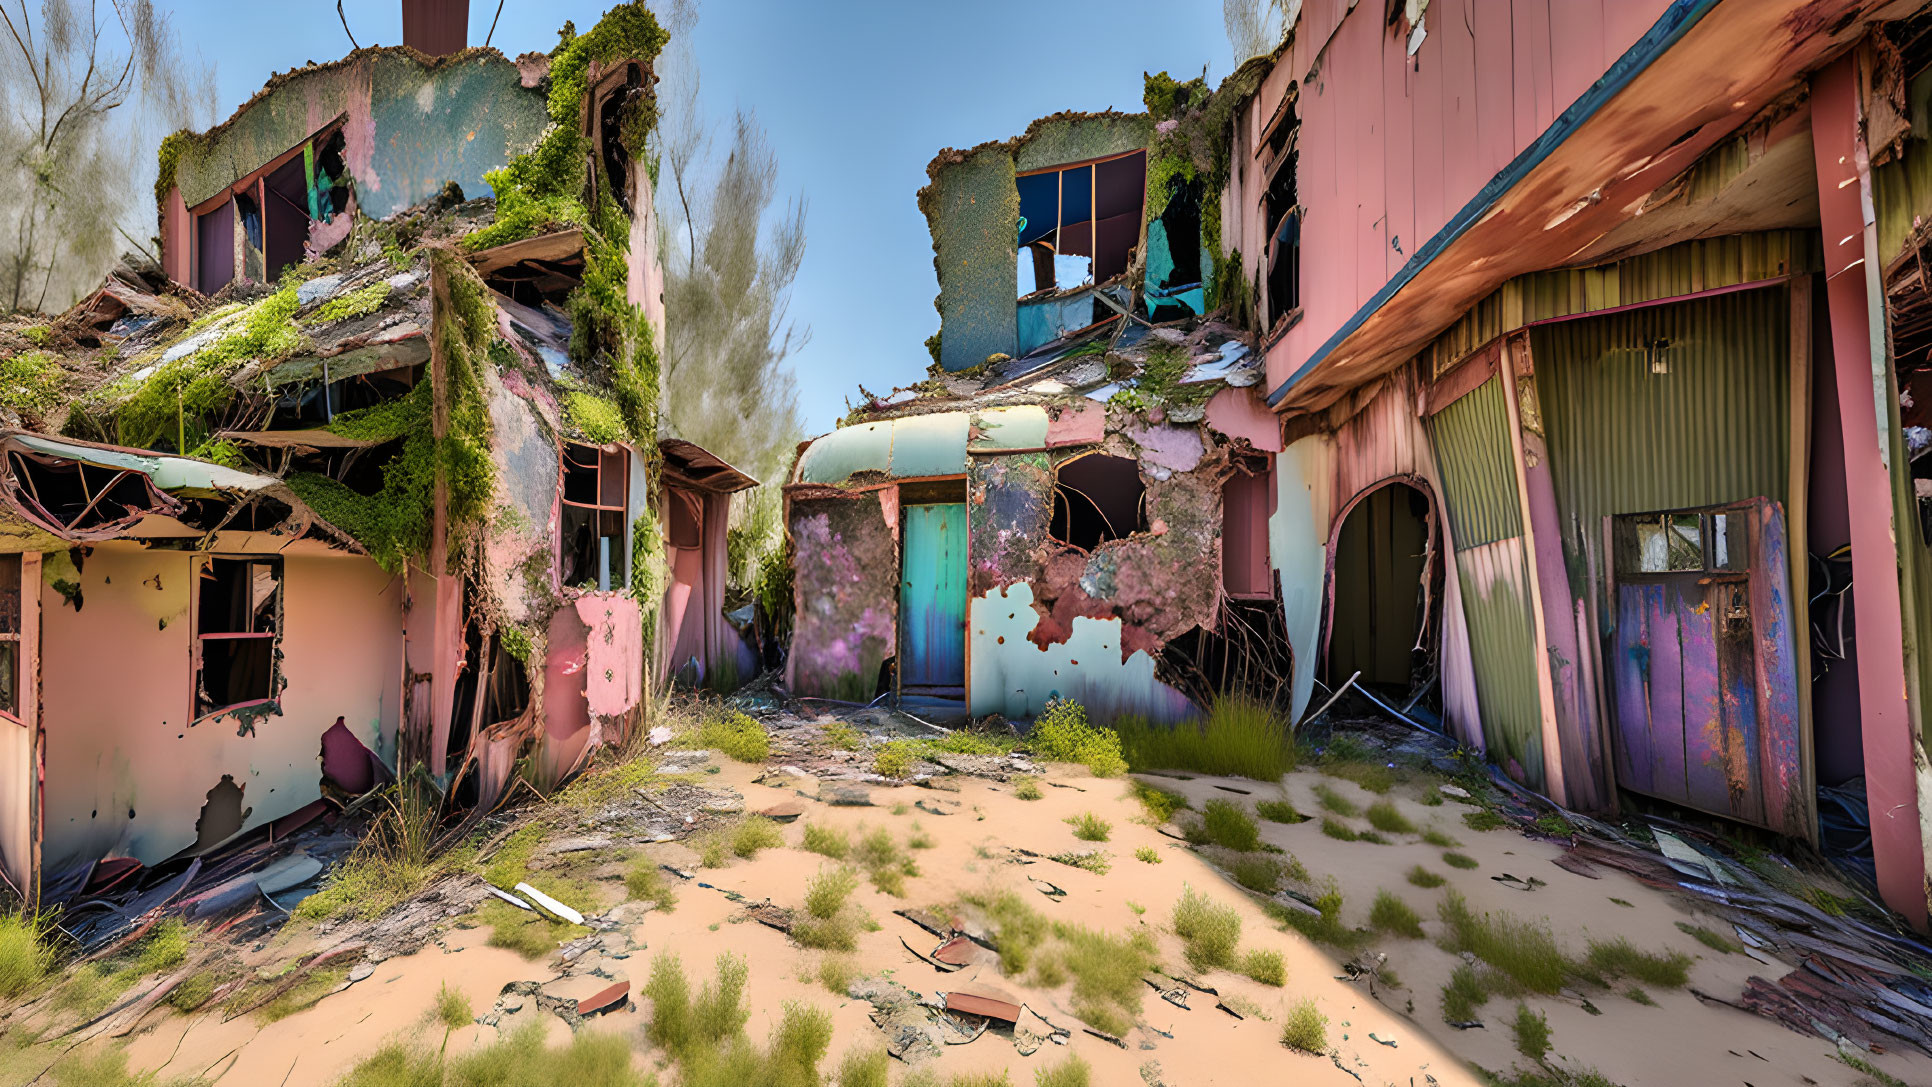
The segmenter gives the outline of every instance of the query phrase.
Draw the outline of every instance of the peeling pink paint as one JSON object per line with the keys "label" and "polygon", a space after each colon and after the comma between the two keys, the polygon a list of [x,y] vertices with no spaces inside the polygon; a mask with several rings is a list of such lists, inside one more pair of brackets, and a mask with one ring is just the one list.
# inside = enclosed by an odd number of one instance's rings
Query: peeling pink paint
{"label": "peeling pink paint", "polygon": [[1100,443],[1105,436],[1106,411],[1105,406],[1087,401],[1074,406],[1062,408],[1048,420],[1047,445],[1053,447]]}
{"label": "peeling pink paint", "polygon": [[1198,429],[1160,425],[1150,425],[1137,422],[1122,429],[1141,449],[1141,459],[1147,463],[1178,472],[1189,472],[1198,467],[1206,451]]}
{"label": "peeling pink paint", "polygon": [[1216,393],[1206,404],[1207,422],[1210,427],[1230,439],[1245,439],[1259,452],[1280,452],[1283,448],[1280,418],[1267,409],[1253,388],[1227,387]]}
{"label": "peeling pink paint", "polygon": [[583,672],[584,695],[591,715],[607,718],[622,717],[641,702],[642,622],[638,602],[620,593],[594,593],[577,599],[575,610],[587,629],[587,662]]}

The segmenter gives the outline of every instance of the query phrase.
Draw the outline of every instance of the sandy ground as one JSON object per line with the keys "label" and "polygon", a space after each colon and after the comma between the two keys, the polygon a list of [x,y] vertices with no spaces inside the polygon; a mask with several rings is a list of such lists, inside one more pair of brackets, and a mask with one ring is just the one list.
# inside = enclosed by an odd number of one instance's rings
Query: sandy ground
{"label": "sandy ground", "polygon": [[[1466,1062],[1501,1070],[1518,1058],[1506,1022],[1515,1002],[1495,1000],[1483,1009],[1488,1028],[1457,1031],[1442,1023],[1437,994],[1458,960],[1426,940],[1378,939],[1406,989],[1377,991],[1343,976],[1336,955],[1272,924],[1261,910],[1182,844],[1149,825],[1123,783],[1057,767],[1040,801],[1021,801],[1006,784],[964,777],[959,793],[911,787],[872,789],[873,807],[832,807],[804,799],[805,817],[781,828],[787,845],[698,875],[718,890],[683,882],[675,911],[646,913],[630,934],[640,948],[604,968],[640,988],[656,955],[677,954],[696,987],[720,953],[743,954],[750,966],[751,1035],[761,1039],[790,1000],[830,1009],[836,1029],[826,1069],[850,1048],[883,1043],[865,1002],[829,993],[809,977],[823,953],[799,949],[781,932],[751,921],[721,890],[795,907],[826,859],[798,848],[805,826],[815,822],[853,832],[886,826],[902,844],[918,828],[932,839],[902,900],[863,885],[854,897],[883,927],[861,935],[855,963],[925,994],[984,984],[1015,994],[1056,1024],[1078,1027],[1065,988],[1043,992],[1002,974],[991,952],[958,973],[943,974],[903,949],[901,936],[923,951],[938,941],[892,912],[896,908],[944,909],[966,892],[1012,887],[1049,918],[1119,932],[1143,928],[1155,937],[1164,964],[1185,971],[1179,940],[1168,930],[1172,907],[1188,884],[1241,912],[1243,946],[1279,949],[1289,965],[1285,989],[1218,972],[1197,980],[1253,1001],[1270,1019],[1235,1020],[1198,993],[1185,1010],[1147,993],[1125,1050],[1075,1030],[1066,1049],[1050,1044],[1028,1058],[996,1032],[944,1050],[936,1066],[947,1071],[1008,1069],[1021,1086],[1072,1050],[1093,1064],[1096,1085],[1275,1083],[1457,1085],[1481,1082]],[[1439,891],[1409,886],[1402,874],[1418,862],[1449,878],[1475,908],[1548,920],[1559,939],[1579,951],[1586,936],[1622,935],[1647,950],[1676,949],[1696,956],[1692,985],[1733,995],[1751,972],[1775,977],[1783,968],[1709,951],[1674,927],[1689,917],[1672,898],[1614,872],[1593,881],[1550,864],[1560,849],[1506,829],[1481,834],[1461,825],[1462,806],[1418,804],[1419,787],[1399,787],[1395,801],[1418,826],[1438,826],[1481,863],[1475,871],[1452,870],[1428,845],[1343,842],[1323,836],[1318,819],[1294,825],[1261,823],[1264,838],[1294,854],[1319,879],[1333,876],[1345,894],[1344,921],[1362,925],[1377,889],[1394,890],[1418,910],[1431,937]],[[439,1045],[444,1031],[430,1019],[433,1001],[445,982],[465,993],[482,1016],[508,982],[552,980],[552,966],[484,945],[487,930],[454,930],[445,945],[383,963],[365,980],[277,1024],[153,1013],[128,1047],[132,1066],[175,1075],[217,1072],[220,1085],[327,1086],[387,1040],[404,1035]],[[1530,1000],[1549,1017],[1555,1061],[1572,1068],[1594,1068],[1620,1084],[1851,1084],[1861,1077],[1830,1058],[1828,1045],[1749,1014],[1703,1005],[1686,992],[1651,991],[1656,1008],[1608,992],[1588,994],[1598,1016],[1570,997]],[[1063,820],[1089,811],[1112,822],[1112,870],[1101,876],[1044,859],[1028,865],[985,857],[1013,846],[1043,854],[1090,849]],[[1294,1053],[1278,1043],[1282,1011],[1306,996],[1327,1015],[1331,1057]],[[1279,791],[1249,780],[1152,779],[1201,805],[1212,796],[1250,803]],[[583,1028],[624,1033],[646,1067],[657,1062],[643,1038],[649,1002],[640,1000]],[[761,768],[729,764],[708,783],[742,790],[749,811],[799,796],[751,782]],[[1299,771],[1279,787],[1303,813],[1320,810],[1311,789],[1321,780],[1365,806],[1374,798],[1347,782]],[[1907,1083],[1932,1083],[1932,1063],[1892,1055],[1874,1061]],[[472,1025],[450,1034],[451,1052],[495,1041],[499,1028]],[[682,843],[645,847],[663,863],[694,869],[698,857]],[[558,995],[583,996],[604,982],[580,976],[557,983]],[[569,1029],[556,1017],[527,1010],[501,1028],[535,1015],[561,1040]],[[1490,879],[1504,872],[1546,884],[1526,893]],[[1034,891],[1029,874],[1066,889],[1060,901]],[[1161,864],[1135,859],[1143,845],[1157,850]]]}

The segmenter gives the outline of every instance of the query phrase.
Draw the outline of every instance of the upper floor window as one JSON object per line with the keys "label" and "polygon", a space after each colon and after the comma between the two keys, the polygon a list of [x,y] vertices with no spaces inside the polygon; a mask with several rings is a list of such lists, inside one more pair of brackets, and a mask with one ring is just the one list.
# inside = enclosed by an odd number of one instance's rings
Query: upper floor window
{"label": "upper floor window", "polygon": [[20,672],[21,606],[21,583],[22,557],[19,553],[0,554],[0,713],[18,719],[20,712],[19,684]]}
{"label": "upper floor window", "polygon": [[1146,152],[1139,150],[1121,155],[1021,174],[1016,179],[1020,204],[1018,227],[1020,297],[1106,282],[1126,272],[1140,235],[1145,193]]}
{"label": "upper floor window", "polygon": [[562,448],[560,539],[560,571],[563,585],[607,591],[626,580],[627,558],[626,546],[629,454],[623,447],[606,448],[567,442]]}
{"label": "upper floor window", "polygon": [[203,293],[214,293],[237,277],[272,283],[287,269],[302,262],[313,226],[331,223],[349,207],[350,187],[344,160],[346,144],[340,121],[334,123],[235,182],[218,196],[194,208],[194,287]]}
{"label": "upper floor window", "polygon": [[1292,85],[1272,116],[1255,147],[1256,157],[1262,160],[1262,176],[1267,179],[1261,210],[1269,232],[1265,244],[1265,327],[1270,329],[1301,309],[1300,286],[1300,239],[1303,210],[1299,204],[1296,184],[1299,124],[1296,112],[1297,92]]}
{"label": "upper floor window", "polygon": [[196,594],[196,633],[199,650],[196,681],[196,716],[269,701],[274,696],[275,640],[280,627],[282,600],[282,565],[279,557],[252,558],[208,558],[201,567]]}

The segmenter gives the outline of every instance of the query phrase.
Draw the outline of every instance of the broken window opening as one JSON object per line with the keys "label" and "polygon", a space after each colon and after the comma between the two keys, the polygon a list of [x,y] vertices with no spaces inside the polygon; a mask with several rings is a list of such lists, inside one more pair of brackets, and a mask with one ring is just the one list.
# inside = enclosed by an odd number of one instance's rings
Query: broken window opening
{"label": "broken window opening", "polygon": [[1266,245],[1266,328],[1271,329],[1300,310],[1300,229],[1303,210],[1299,205],[1296,186],[1299,122],[1295,112],[1295,90],[1291,87],[1263,144],[1267,158],[1268,184],[1262,200],[1262,213],[1270,231]]}
{"label": "broken window opening", "polygon": [[1129,458],[1091,452],[1064,462],[1057,467],[1050,535],[1054,540],[1089,552],[1107,541],[1124,539],[1134,533],[1147,530],[1145,487],[1137,462]]}
{"label": "broken window opening", "polygon": [[348,200],[348,182],[344,159],[345,139],[339,125],[305,142],[300,152],[267,173],[262,182],[263,210],[266,227],[264,250],[267,281],[276,281],[287,268],[301,263],[312,223],[331,223],[335,215],[346,209]]}
{"label": "broken window opening", "polygon": [[151,509],[157,504],[145,475],[137,471],[109,468],[82,462],[10,451],[7,459],[17,494],[39,509],[53,525],[76,530],[117,523]]}
{"label": "broken window opening", "polygon": [[234,196],[236,212],[240,225],[242,240],[242,266],[239,277],[246,281],[265,282],[263,245],[264,241],[264,226],[258,201],[252,193],[239,193]]}
{"label": "broken window opening", "polygon": [[628,553],[624,545],[627,525],[629,453],[622,445],[607,449],[575,443],[564,443],[561,453],[560,569],[564,586],[608,591],[628,580]]}
{"label": "broken window opening", "polygon": [[[477,622],[466,623],[464,663],[455,683],[453,709],[444,755],[452,767],[466,759],[474,734],[483,728],[519,717],[530,707],[530,688],[525,665],[503,647],[501,639],[493,629],[486,640]],[[483,693],[480,706],[477,697],[479,686]]]}
{"label": "broken window opening", "polygon": [[276,641],[280,627],[282,603],[282,566],[280,557],[236,558],[207,558],[198,577],[196,617],[197,652],[197,717],[243,706],[266,703],[274,697]]}
{"label": "broken window opening", "polygon": [[1272,508],[1271,457],[1258,456],[1237,459],[1234,473],[1223,483],[1223,518],[1222,549],[1224,589],[1229,596],[1244,599],[1267,599],[1273,596],[1273,572],[1269,565],[1267,527]]}
{"label": "broken window opening", "polygon": [[0,713],[15,720],[20,718],[20,670],[22,589],[21,584],[22,557],[19,553],[0,554]]}
{"label": "broken window opening", "polygon": [[1156,678],[1180,691],[1198,706],[1209,707],[1219,697],[1243,696],[1287,712],[1292,697],[1294,661],[1284,613],[1278,596],[1272,594],[1266,600],[1223,599],[1212,631],[1197,627],[1164,643],[1155,656]]}
{"label": "broken window opening", "polygon": [[423,378],[425,370],[421,364],[393,368],[321,382],[288,384],[278,388],[266,430],[305,429],[327,425],[336,415],[400,399],[412,391]]}
{"label": "broken window opening", "polygon": [[1045,291],[1064,290],[1105,283],[1127,272],[1139,239],[1145,200],[1145,150],[1103,159],[1022,174],[1015,180],[1021,204],[1017,227],[1019,296],[1023,298]]}
{"label": "broken window opening", "polygon": [[1617,543],[1616,568],[1619,578],[1641,578],[1678,574],[1743,574],[1749,572],[1749,545],[1746,520],[1740,515],[1718,510],[1632,514],[1616,517]]}
{"label": "broken window opening", "polygon": [[626,148],[623,136],[623,120],[627,109],[637,99],[649,93],[643,86],[642,67],[633,62],[626,64],[622,84],[603,98],[598,108],[599,140],[602,158],[612,195],[626,216],[631,215],[630,172],[634,159],[633,151]]}

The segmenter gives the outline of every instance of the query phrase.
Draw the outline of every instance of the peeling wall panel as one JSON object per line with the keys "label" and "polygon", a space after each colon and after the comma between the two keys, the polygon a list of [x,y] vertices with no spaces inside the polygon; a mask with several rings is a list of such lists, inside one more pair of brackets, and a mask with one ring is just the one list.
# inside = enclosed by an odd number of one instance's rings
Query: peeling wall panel
{"label": "peeling wall panel", "polygon": [[321,736],[339,717],[370,748],[393,763],[399,717],[401,610],[396,584],[368,559],[284,552],[281,714],[260,718],[245,735],[231,714],[192,721],[192,621],[189,604],[196,555],[107,542],[92,549],[81,570],[82,606],[78,611],[49,586],[43,590],[43,708],[48,721],[45,872],[111,853],[130,855],[151,865],[195,843],[197,820],[210,790],[227,774],[243,790],[244,830],[286,814],[319,797]]}
{"label": "peeling wall panel", "polygon": [[1143,650],[1123,658],[1120,648],[1121,621],[1076,617],[1066,640],[1042,647],[1029,640],[1039,619],[1033,605],[1032,586],[1021,583],[975,597],[970,604],[971,660],[969,703],[973,714],[999,713],[1013,720],[1037,717],[1051,698],[1069,698],[1081,702],[1092,720],[1103,723],[1121,715],[1136,715],[1160,722],[1180,721],[1199,712],[1183,694],[1155,678],[1153,657]]}
{"label": "peeling wall panel", "polygon": [[1544,758],[1534,633],[1529,590],[1529,569],[1522,537],[1511,537],[1456,552],[1455,558],[1487,754],[1516,780],[1540,791],[1544,788]]}
{"label": "peeling wall panel", "polygon": [[1325,593],[1327,552],[1332,508],[1333,456],[1332,438],[1318,434],[1295,441],[1276,458],[1277,502],[1269,523],[1270,558],[1279,580],[1286,624],[1296,666],[1292,692],[1292,714],[1297,720],[1306,709],[1312,692]]}
{"label": "peeling wall panel", "polygon": [[795,553],[795,629],[788,669],[788,686],[801,695],[862,702],[870,700],[877,688],[880,665],[895,653],[899,562],[897,542],[878,493],[869,493],[850,498],[794,501],[788,522]]}
{"label": "peeling wall panel", "polygon": [[0,719],[0,872],[18,888],[27,888],[32,872],[32,805],[36,793],[32,731],[16,722]]}

